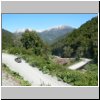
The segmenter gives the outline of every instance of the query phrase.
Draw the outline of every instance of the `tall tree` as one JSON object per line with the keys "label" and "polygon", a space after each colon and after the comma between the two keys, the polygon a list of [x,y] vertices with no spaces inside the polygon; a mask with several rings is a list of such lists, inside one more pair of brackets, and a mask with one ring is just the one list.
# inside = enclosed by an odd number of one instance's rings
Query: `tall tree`
{"label": "tall tree", "polygon": [[27,49],[31,49],[31,47],[36,55],[40,55],[41,54],[41,50],[44,46],[43,42],[42,41],[39,37],[35,31],[32,31],[26,30],[22,35],[21,41],[23,45],[24,48]]}

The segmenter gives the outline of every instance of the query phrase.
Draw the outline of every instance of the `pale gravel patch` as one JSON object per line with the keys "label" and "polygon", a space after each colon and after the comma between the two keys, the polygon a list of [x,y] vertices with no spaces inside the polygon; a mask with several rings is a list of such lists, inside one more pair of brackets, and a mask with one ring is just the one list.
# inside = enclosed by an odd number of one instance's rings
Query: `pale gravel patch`
{"label": "pale gravel patch", "polygon": [[12,76],[8,73],[7,72],[2,70],[2,86],[20,86],[20,83],[16,80],[15,80],[13,76]]}

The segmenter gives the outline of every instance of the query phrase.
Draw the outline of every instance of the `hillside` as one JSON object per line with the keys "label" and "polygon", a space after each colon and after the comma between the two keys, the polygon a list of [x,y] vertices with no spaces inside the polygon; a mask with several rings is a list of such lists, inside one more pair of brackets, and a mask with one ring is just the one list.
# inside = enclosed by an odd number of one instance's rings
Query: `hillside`
{"label": "hillside", "polygon": [[10,32],[4,29],[2,29],[2,49],[5,49],[14,45],[13,43],[14,37],[13,33]]}
{"label": "hillside", "polygon": [[[44,30],[40,32],[39,32],[36,30],[28,29],[30,32],[32,31],[36,31],[37,33],[37,34],[43,41],[45,43],[48,45],[50,45],[61,39],[67,35],[69,35],[67,34],[71,32],[75,29],[69,26],[67,26],[61,25],[63,26],[58,26],[48,29]],[[17,37],[21,37],[21,36],[25,31],[25,29],[19,29],[14,32],[14,33]],[[26,30],[27,30],[27,29],[26,29]]]}
{"label": "hillside", "polygon": [[45,55],[47,51],[48,53],[49,51],[48,46],[44,43],[43,42],[41,38],[39,37],[37,32],[35,31],[31,31],[27,29],[25,30],[26,31],[20,34],[21,33],[12,33],[6,30],[2,29],[2,49],[5,50],[6,50],[10,52],[16,54],[14,53],[19,54],[23,52],[25,53],[26,51],[29,55],[31,51],[32,54],[41,55]]}
{"label": "hillside", "polygon": [[41,31],[43,32],[38,32],[40,37],[41,37],[44,42],[48,44],[52,44],[61,38],[62,38],[70,32],[72,32],[74,28],[73,28],[69,26],[57,26],[59,27],[54,27],[47,30]]}
{"label": "hillside", "polygon": [[77,29],[74,30],[74,31],[64,38],[58,41],[54,44],[52,46],[52,54],[54,55],[58,55],[64,57],[83,57],[95,59],[94,60],[96,63],[98,59],[97,60],[98,54],[98,17],[95,17],[93,18],[82,25]]}

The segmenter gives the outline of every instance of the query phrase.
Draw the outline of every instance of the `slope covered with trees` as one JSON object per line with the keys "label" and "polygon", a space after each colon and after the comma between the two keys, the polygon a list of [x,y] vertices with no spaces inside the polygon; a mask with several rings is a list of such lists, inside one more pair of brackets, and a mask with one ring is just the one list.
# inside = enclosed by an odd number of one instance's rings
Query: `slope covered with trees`
{"label": "slope covered with trees", "polygon": [[[8,34],[8,31],[6,31],[2,33],[3,35],[3,44],[2,42],[3,49],[5,49],[9,51],[10,53],[17,54],[24,54],[22,53],[27,54],[34,54],[38,56],[39,55],[43,56],[46,55],[46,54],[49,50],[47,45],[43,43],[43,42],[38,35],[36,31],[31,31],[27,30],[23,33],[22,33],[20,37],[15,34],[10,33],[10,31]],[[8,44],[10,45],[7,45]],[[7,48],[4,48],[5,47]]]}
{"label": "slope covered with trees", "polygon": [[52,54],[57,55],[64,57],[75,57],[77,58],[82,57],[91,58],[95,61],[93,62],[97,62],[98,58],[98,17],[95,17],[85,23],[81,26],[79,27],[81,28],[76,29],[71,33],[63,39],[59,40],[59,41],[52,45]]}
{"label": "slope covered with trees", "polygon": [[38,32],[39,35],[42,40],[49,45],[53,44],[54,43],[62,37],[63,37],[68,34],[68,33],[73,31],[75,29],[69,26],[62,26],[64,25],[55,27],[52,28],[47,30],[41,31],[43,32]]}
{"label": "slope covered with trees", "polygon": [[14,35],[10,32],[4,29],[2,29],[2,49],[4,49],[12,47],[14,44],[13,39],[14,41]]}

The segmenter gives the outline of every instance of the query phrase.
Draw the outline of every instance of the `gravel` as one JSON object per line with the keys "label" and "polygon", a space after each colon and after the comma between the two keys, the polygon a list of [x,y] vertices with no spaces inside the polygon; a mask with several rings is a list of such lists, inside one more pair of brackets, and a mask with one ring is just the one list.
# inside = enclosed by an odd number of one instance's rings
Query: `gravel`
{"label": "gravel", "polygon": [[15,72],[20,73],[18,74],[24,78],[24,80],[26,80],[34,86],[70,86],[70,85],[61,81],[59,81],[58,82],[57,77],[52,77],[51,75],[45,74],[36,67],[33,67],[29,65],[29,64],[24,61],[26,60],[22,60],[22,62],[21,63],[17,63],[14,59],[17,57],[15,56],[10,54],[4,53],[2,53],[2,63],[6,64],[10,69],[11,70]]}
{"label": "gravel", "polygon": [[14,79],[13,76],[12,76],[5,71],[2,70],[2,86],[20,86],[19,82]]}

